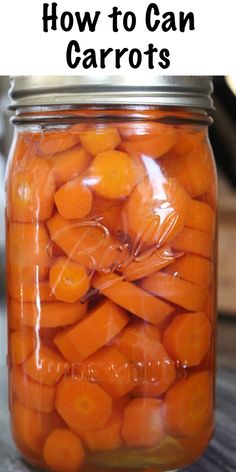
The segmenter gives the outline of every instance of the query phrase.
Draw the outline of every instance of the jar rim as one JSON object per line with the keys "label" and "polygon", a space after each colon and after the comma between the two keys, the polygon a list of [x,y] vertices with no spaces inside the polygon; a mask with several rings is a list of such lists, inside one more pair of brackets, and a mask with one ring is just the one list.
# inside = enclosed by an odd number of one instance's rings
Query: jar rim
{"label": "jar rim", "polygon": [[68,105],[115,105],[119,106],[126,105],[160,106],[192,108],[209,112],[214,110],[214,106],[212,97],[213,87],[211,77],[207,76],[166,76],[146,75],[138,74],[137,77],[133,75],[121,76],[103,76],[94,74],[87,76],[19,76],[11,77],[9,95],[11,102],[10,109],[15,110],[21,107],[49,106]]}

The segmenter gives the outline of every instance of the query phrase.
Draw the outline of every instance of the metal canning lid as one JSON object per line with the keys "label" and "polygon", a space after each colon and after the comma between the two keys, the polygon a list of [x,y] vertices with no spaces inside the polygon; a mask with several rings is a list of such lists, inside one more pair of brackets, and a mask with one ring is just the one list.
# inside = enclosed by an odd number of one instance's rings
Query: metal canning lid
{"label": "metal canning lid", "polygon": [[115,105],[119,106],[126,105],[160,106],[183,107],[199,109],[209,111],[214,109],[212,97],[211,96],[213,89],[211,78],[207,76],[150,76],[141,74],[126,76],[99,76],[95,74],[88,76],[19,76],[11,78],[11,85],[9,93],[11,101],[10,109],[15,109],[23,107],[46,106],[74,105],[94,105],[100,106]]}

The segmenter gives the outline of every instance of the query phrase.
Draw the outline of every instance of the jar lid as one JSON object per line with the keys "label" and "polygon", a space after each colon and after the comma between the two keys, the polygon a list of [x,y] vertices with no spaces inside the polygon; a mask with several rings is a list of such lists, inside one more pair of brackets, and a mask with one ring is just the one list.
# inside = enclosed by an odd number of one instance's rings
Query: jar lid
{"label": "jar lid", "polygon": [[205,76],[151,76],[143,74],[120,76],[100,76],[95,74],[90,76],[17,76],[11,78],[11,85],[9,93],[12,102],[11,109],[22,107],[47,106],[72,105],[106,105],[130,105],[184,107],[210,111],[214,109],[211,94],[213,90],[211,77]]}

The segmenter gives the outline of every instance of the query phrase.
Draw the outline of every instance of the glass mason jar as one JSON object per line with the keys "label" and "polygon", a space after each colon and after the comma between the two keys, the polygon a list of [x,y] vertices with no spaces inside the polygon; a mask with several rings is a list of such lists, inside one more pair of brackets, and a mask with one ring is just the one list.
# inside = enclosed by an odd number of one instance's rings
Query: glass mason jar
{"label": "glass mason jar", "polygon": [[125,78],[94,79],[87,77],[37,77],[12,79],[11,96],[13,100],[15,135],[8,166],[6,187],[7,267],[9,346],[9,377],[11,424],[16,445],[28,462],[43,469],[64,472],[129,469],[152,471],[175,470],[196,460],[207,446],[213,430],[215,351],[216,209],[217,188],[215,166],[208,138],[211,84],[208,78],[156,77],[144,86],[133,85]]}

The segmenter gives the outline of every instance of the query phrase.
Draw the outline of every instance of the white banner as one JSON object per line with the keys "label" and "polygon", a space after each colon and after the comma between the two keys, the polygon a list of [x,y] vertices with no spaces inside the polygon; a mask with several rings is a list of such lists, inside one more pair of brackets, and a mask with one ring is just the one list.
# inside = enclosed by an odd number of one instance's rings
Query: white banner
{"label": "white banner", "polygon": [[121,74],[138,72],[165,75],[229,75],[234,73],[236,68],[235,50],[236,42],[235,28],[236,0],[158,0],[154,2],[146,0],[69,0],[58,0],[53,2],[40,0],[2,0],[0,7],[0,75],[20,75],[37,74],[41,75],[68,74]]}

